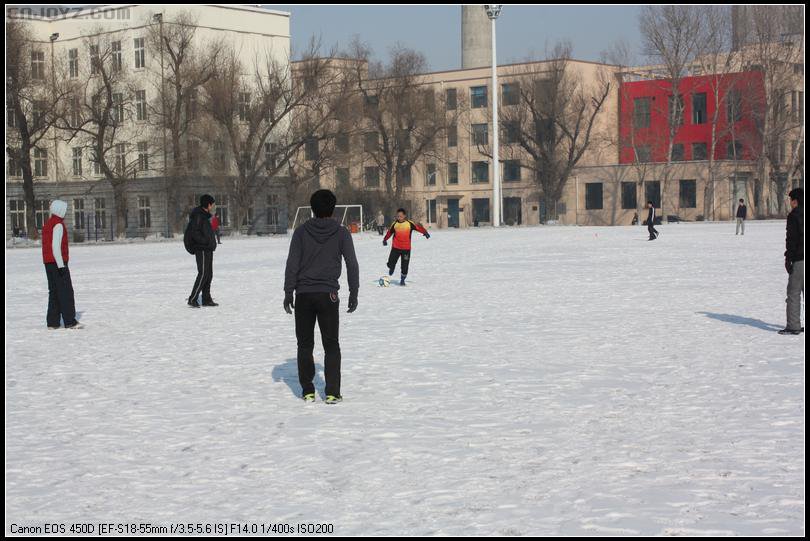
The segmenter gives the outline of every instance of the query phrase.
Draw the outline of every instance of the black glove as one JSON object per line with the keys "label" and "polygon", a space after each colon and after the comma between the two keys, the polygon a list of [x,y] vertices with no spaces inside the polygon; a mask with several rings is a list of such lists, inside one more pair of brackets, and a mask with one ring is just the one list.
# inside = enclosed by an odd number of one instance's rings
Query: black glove
{"label": "black glove", "polygon": [[387,246],[387,240],[384,239],[382,242],[383,242],[383,246]]}
{"label": "black glove", "polygon": [[67,275],[67,267],[60,267],[62,268],[58,268],[58,275],[63,278]]}
{"label": "black glove", "polygon": [[785,261],[785,267],[788,274],[792,274],[793,268],[793,262],[786,258]]}
{"label": "black glove", "polygon": [[292,309],[295,308],[293,295],[291,292],[285,294],[283,305],[284,305],[284,310],[289,314],[293,314]]}
{"label": "black glove", "polygon": [[348,304],[348,308],[347,313],[351,313],[355,311],[358,305],[358,295],[356,291],[350,293]]}
{"label": "black glove", "polygon": [[430,238],[430,234],[426,232],[425,234],[425,238],[428,239]]}

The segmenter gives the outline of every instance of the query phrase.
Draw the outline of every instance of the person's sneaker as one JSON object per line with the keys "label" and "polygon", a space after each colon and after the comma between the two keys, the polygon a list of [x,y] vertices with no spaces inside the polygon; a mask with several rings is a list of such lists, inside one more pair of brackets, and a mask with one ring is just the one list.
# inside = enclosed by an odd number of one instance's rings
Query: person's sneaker
{"label": "person's sneaker", "polygon": [[205,307],[215,307],[220,305],[212,300],[207,300],[209,301],[203,301],[202,306]]}
{"label": "person's sneaker", "polygon": [[48,326],[48,329],[51,330],[58,330],[62,327],[58,326]]}
{"label": "person's sneaker", "polygon": [[406,284],[406,278],[405,276],[401,276],[400,284],[401,286],[405,286]]}
{"label": "person's sneaker", "polygon": [[302,396],[303,400],[307,403],[311,403],[315,401],[315,393],[307,393]]}
{"label": "person's sneaker", "polygon": [[68,329],[81,329],[85,327],[78,321],[70,325],[65,325],[65,328]]}
{"label": "person's sneaker", "polygon": [[329,405],[337,404],[343,401],[341,396],[327,395],[325,401],[326,404],[331,404]]}
{"label": "person's sneaker", "polygon": [[189,299],[187,302],[188,306],[194,308],[199,308],[200,306],[196,301],[192,300]]}
{"label": "person's sneaker", "polygon": [[778,334],[783,335],[798,335],[804,332],[804,328],[803,327],[800,329],[790,329],[786,328],[778,331]]}

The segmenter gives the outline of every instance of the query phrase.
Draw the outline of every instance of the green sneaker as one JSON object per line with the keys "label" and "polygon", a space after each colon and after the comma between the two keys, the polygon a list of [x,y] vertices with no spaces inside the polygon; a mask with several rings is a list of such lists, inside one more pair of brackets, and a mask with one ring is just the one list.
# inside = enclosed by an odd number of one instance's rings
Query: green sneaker
{"label": "green sneaker", "polygon": [[325,402],[327,404],[337,404],[341,402],[342,402],[342,397],[340,396],[327,395]]}
{"label": "green sneaker", "polygon": [[310,393],[303,395],[303,397],[302,397],[305,402],[310,403],[315,401],[315,393]]}

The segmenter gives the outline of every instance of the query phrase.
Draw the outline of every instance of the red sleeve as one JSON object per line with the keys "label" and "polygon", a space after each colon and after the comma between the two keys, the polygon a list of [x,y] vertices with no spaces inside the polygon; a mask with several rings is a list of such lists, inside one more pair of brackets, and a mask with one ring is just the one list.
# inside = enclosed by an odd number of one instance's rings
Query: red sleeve
{"label": "red sleeve", "polygon": [[413,225],[416,230],[417,231],[422,234],[427,234],[427,231],[421,224],[412,222]]}
{"label": "red sleeve", "polygon": [[392,235],[394,231],[393,223],[388,229],[388,230],[384,238],[385,241],[387,241]]}

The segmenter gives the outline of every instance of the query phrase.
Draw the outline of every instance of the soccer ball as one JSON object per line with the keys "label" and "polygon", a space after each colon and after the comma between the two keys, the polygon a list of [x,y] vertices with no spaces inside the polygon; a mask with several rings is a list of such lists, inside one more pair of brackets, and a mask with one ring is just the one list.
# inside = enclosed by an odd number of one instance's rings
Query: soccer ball
{"label": "soccer ball", "polygon": [[382,287],[389,287],[390,283],[390,277],[386,275],[379,278],[379,286]]}

